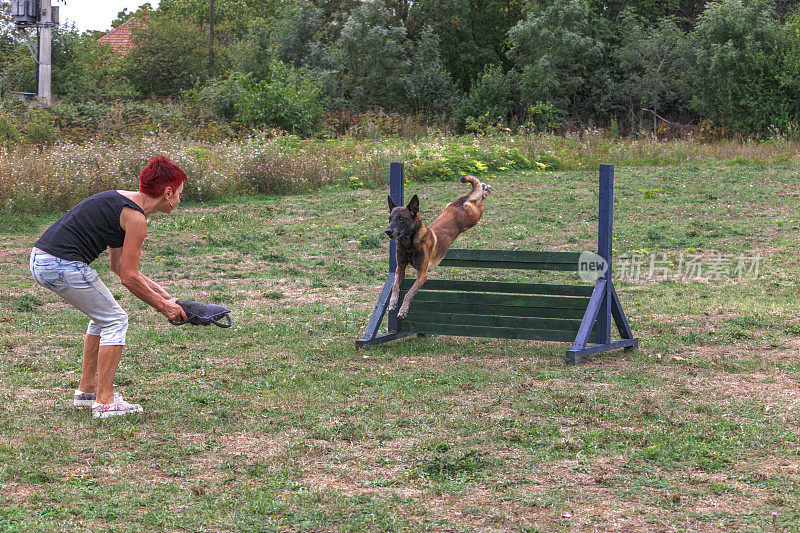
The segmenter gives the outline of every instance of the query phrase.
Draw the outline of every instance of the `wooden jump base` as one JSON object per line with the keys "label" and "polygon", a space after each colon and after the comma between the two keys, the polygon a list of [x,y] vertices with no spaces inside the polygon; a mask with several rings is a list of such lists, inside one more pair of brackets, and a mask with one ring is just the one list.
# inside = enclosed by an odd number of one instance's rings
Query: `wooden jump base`
{"label": "wooden jump base", "polygon": [[[418,292],[405,319],[398,320],[396,310],[388,312],[387,333],[377,333],[387,311],[396,265],[396,243],[390,242],[389,274],[362,338],[356,341],[356,348],[364,348],[412,335],[444,335],[574,342],[572,348],[566,351],[565,364],[579,365],[582,357],[620,348],[631,350],[638,348],[638,338],[633,337],[611,278],[613,201],[613,165],[600,165],[598,255],[604,259],[608,268],[595,284],[569,285],[438,279],[429,279]],[[566,271],[579,271],[580,253],[506,250],[450,249],[439,266]],[[392,163],[390,170],[390,194],[396,205],[403,205],[403,163]],[[406,278],[401,285],[400,302],[414,280]],[[613,318],[621,338],[612,341],[610,327]]]}

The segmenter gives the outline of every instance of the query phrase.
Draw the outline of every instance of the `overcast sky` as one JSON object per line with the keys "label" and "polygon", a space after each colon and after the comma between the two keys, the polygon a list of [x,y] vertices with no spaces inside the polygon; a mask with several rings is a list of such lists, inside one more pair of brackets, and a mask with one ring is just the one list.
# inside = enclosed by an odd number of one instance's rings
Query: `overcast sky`
{"label": "overcast sky", "polygon": [[[52,0],[53,5],[59,6],[61,24],[64,24],[69,21],[74,23],[79,32],[90,30],[98,30],[107,31],[111,29],[111,23],[116,17],[119,12],[126,8],[130,12],[134,11],[148,0]],[[154,9],[159,5],[159,0],[150,0],[149,2]]]}

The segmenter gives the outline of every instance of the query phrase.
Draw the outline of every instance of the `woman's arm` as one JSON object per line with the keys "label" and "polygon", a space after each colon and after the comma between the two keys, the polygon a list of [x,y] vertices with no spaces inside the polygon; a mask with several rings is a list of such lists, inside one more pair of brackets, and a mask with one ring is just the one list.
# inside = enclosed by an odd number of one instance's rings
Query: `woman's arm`
{"label": "woman's arm", "polygon": [[144,279],[151,289],[157,293],[163,298],[168,300],[173,299],[171,295],[167,292],[157,283],[145,275],[140,272],[140,274]]}
{"label": "woman's arm", "polygon": [[[121,275],[121,271],[120,264],[123,247],[118,248],[113,248],[109,249],[110,253],[110,269],[119,276]],[[151,289],[165,299],[172,299],[174,298],[157,283],[142,273],[140,272],[141,277],[142,277]]]}
{"label": "woman's arm", "polygon": [[[185,312],[164,290],[139,272],[142,244],[146,235],[147,227],[145,216],[141,213],[129,208],[123,208],[120,218],[120,225],[126,231],[125,239],[121,249],[117,248],[111,250],[111,269],[118,274],[123,285],[135,296],[163,314],[170,320],[179,321],[186,318]],[[151,285],[155,285],[156,289]]]}

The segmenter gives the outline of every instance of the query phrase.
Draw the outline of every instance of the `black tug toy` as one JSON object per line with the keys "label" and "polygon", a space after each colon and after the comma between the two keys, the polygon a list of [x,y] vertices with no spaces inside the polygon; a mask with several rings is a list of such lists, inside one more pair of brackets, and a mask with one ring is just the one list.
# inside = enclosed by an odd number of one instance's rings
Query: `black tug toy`
{"label": "black tug toy", "polygon": [[[179,299],[175,302],[182,307],[187,316],[185,320],[179,322],[169,321],[173,325],[182,325],[187,323],[195,325],[200,325],[207,326],[213,324],[222,328],[227,328],[231,326],[232,322],[229,314],[230,310],[220,305]],[[223,319],[227,319],[227,324],[218,321]]]}

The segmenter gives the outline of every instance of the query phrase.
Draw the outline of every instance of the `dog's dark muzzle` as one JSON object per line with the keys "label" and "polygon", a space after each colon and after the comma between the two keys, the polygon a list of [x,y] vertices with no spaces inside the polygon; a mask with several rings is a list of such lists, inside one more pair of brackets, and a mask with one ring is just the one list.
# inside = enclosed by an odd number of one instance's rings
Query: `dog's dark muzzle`
{"label": "dog's dark muzzle", "polygon": [[[176,303],[182,307],[187,316],[185,320],[179,322],[169,321],[174,325],[190,324],[207,326],[213,324],[223,328],[227,328],[231,326],[230,310],[220,305],[178,299]],[[223,319],[227,319],[227,324],[218,322]]]}

